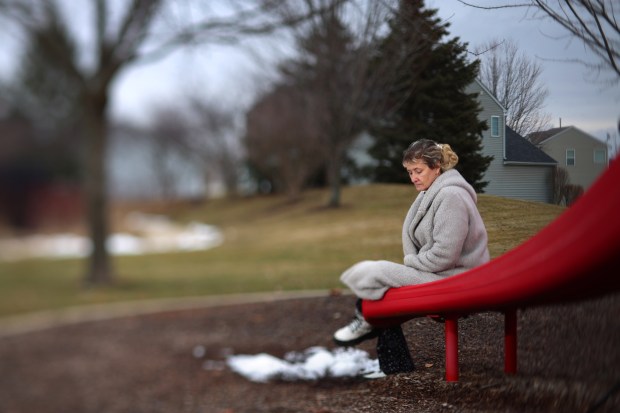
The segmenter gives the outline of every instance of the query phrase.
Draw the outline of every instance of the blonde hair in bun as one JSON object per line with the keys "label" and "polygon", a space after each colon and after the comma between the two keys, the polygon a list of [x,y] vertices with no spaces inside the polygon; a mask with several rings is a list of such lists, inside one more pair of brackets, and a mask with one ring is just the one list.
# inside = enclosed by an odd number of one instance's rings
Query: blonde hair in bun
{"label": "blonde hair in bun", "polygon": [[446,171],[453,168],[457,164],[459,159],[457,154],[453,151],[449,144],[438,144],[439,149],[441,150],[441,154],[442,158],[440,164],[442,172]]}
{"label": "blonde hair in bun", "polygon": [[440,168],[442,172],[454,168],[458,162],[458,156],[452,149],[449,144],[439,144],[434,141],[427,139],[421,139],[414,142],[403,152],[403,163],[421,160],[431,168]]}

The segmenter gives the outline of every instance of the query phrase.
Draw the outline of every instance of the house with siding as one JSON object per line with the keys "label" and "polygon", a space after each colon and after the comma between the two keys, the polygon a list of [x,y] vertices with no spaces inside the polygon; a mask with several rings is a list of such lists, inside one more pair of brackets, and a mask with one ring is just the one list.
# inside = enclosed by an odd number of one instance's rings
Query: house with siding
{"label": "house with siding", "polygon": [[[509,198],[551,203],[553,199],[553,179],[555,168],[557,164],[556,160],[511,129],[506,126],[506,110],[502,105],[482,83],[477,80],[468,86],[467,93],[476,94],[482,109],[479,115],[480,119],[487,122],[488,129],[483,132],[482,143],[482,154],[493,158],[483,178],[489,184],[483,189],[485,193]],[[368,148],[372,145],[373,137],[367,134],[362,134],[349,151],[349,155],[359,167],[376,165],[375,161],[367,155]],[[369,181],[349,178],[349,182],[353,184],[367,183]]]}
{"label": "house with siding", "polygon": [[571,184],[580,186],[586,191],[608,166],[608,149],[605,143],[573,126],[567,126],[529,134],[528,139],[540,149],[558,161],[558,166],[566,169]]}
{"label": "house with siding", "polygon": [[550,203],[553,199],[553,179],[554,171],[557,161],[511,129],[506,126],[506,110],[493,94],[479,81],[476,80],[466,88],[468,93],[476,94],[482,109],[478,117],[487,122],[488,128],[483,134],[482,142],[483,146],[482,153],[493,158],[482,180],[489,182],[483,191],[488,194],[510,198]]}

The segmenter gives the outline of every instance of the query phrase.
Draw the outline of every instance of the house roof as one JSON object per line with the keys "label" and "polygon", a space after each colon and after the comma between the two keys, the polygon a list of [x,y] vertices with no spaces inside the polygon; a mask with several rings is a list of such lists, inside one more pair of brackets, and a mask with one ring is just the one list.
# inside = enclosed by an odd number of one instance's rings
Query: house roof
{"label": "house roof", "polygon": [[551,165],[557,164],[557,161],[548,155],[529,141],[507,126],[505,128],[506,157],[505,162],[544,164]]}
{"label": "house roof", "polygon": [[479,78],[475,78],[475,83],[478,84],[481,89],[500,107],[503,112],[506,112],[506,108],[504,106],[490,90]]}
{"label": "house roof", "polygon": [[569,128],[570,127],[557,127],[559,128],[554,128],[544,131],[534,132],[528,135],[527,139],[535,145],[537,145],[548,139],[553,136]]}
{"label": "house roof", "polygon": [[557,139],[564,135],[567,131],[571,130],[581,135],[582,138],[588,139],[602,146],[606,146],[605,142],[585,132],[574,126],[563,127],[550,129],[546,131],[537,132],[532,134],[528,135],[528,139],[535,145],[539,146],[544,143],[548,141],[553,139]]}

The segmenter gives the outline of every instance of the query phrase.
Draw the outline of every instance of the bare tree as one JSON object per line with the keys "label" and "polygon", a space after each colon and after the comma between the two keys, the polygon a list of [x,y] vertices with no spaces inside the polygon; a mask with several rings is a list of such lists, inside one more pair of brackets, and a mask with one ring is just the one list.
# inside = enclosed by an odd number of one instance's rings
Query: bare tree
{"label": "bare tree", "polygon": [[164,199],[170,199],[177,196],[179,176],[185,171],[192,170],[201,173],[208,193],[211,186],[223,186],[224,192],[230,196],[236,196],[242,157],[242,152],[239,141],[238,121],[236,113],[231,109],[205,101],[202,97],[191,96],[183,100],[176,101],[174,106],[159,106],[155,111],[154,120],[146,132],[145,146],[148,148],[153,171]]}
{"label": "bare tree", "polygon": [[307,180],[323,163],[323,149],[320,144],[320,133],[319,124],[314,116],[317,112],[312,107],[316,104],[313,100],[314,96],[302,93],[295,87],[280,85],[275,90],[259,100],[249,112],[247,116],[245,143],[248,152],[247,156],[251,166],[258,170],[260,175],[269,179],[276,188],[285,192],[290,200],[298,199]]}
{"label": "bare tree", "polygon": [[191,141],[189,145],[191,150],[198,158],[204,172],[205,180],[207,184],[211,181],[221,181],[228,196],[236,196],[238,192],[239,174],[243,157],[239,135],[238,115],[229,108],[209,102],[197,97],[192,97],[189,102],[188,115],[188,123],[191,127],[190,133]]}
{"label": "bare tree", "polygon": [[325,12],[318,14],[297,36],[299,55],[283,64],[281,70],[286,83],[299,88],[302,93],[311,96],[313,115],[319,129],[320,144],[322,148],[330,194],[327,206],[336,207],[340,205],[342,179],[341,175],[347,152],[359,134],[375,120],[381,106],[385,106],[385,92],[387,85],[393,83],[398,75],[393,64],[376,60],[377,42],[389,16],[395,9],[392,1],[372,2],[357,2],[339,5],[333,0],[315,0],[323,6],[331,3],[332,7],[323,7]]}
{"label": "bare tree", "polygon": [[[109,231],[107,214],[108,202],[106,191],[107,186],[104,166],[108,139],[108,111],[111,86],[123,69],[137,62],[149,62],[162,57],[183,46],[215,41],[231,42],[243,35],[268,33],[283,27],[302,23],[316,14],[322,12],[322,8],[308,8],[303,1],[295,1],[296,7],[288,7],[288,2],[276,2],[268,0],[250,2],[234,1],[227,2],[227,13],[219,14],[210,9],[202,9],[198,6],[208,7],[205,2],[193,1],[182,2],[159,0],[131,0],[120,2],[109,0],[93,0],[84,15],[67,11],[62,2],[43,0],[0,0],[0,17],[6,25],[15,28],[27,38],[36,34],[43,27],[53,27],[63,32],[71,45],[83,45],[82,50],[74,55],[67,45],[55,42],[53,37],[42,38],[46,59],[57,63],[56,67],[66,73],[76,86],[82,115],[82,132],[87,146],[84,158],[85,177],[84,184],[88,214],[87,219],[93,246],[84,280],[86,286],[111,284],[115,277],[106,243]],[[87,45],[77,37],[76,20],[88,15],[87,26],[90,30]]]}
{"label": "bare tree", "polygon": [[186,160],[192,152],[188,147],[188,141],[190,133],[189,126],[185,117],[181,111],[168,107],[156,111],[155,121],[149,129],[147,136],[148,144],[150,151],[151,163],[153,172],[159,186],[161,194],[164,200],[169,200],[175,198],[176,194],[175,190],[178,173],[179,168],[186,164]]}
{"label": "bare tree", "polygon": [[566,188],[570,183],[568,172],[564,167],[556,166],[554,170],[553,183],[553,203],[559,205],[563,202],[565,198]]}
{"label": "bare tree", "polygon": [[492,40],[476,48],[475,52],[480,57],[480,79],[498,99],[507,110],[507,125],[522,136],[548,128],[550,124],[550,115],[543,112],[544,103],[548,95],[548,90],[541,82],[542,66],[519,51],[517,44],[512,40],[508,39],[503,41]]}
{"label": "bare tree", "polygon": [[573,184],[567,184],[564,191],[565,201],[567,206],[571,206],[573,204],[583,195],[584,191],[583,187],[579,185]]}
{"label": "bare tree", "polygon": [[556,204],[569,206],[573,204],[579,197],[583,195],[584,191],[583,187],[579,185],[571,183],[566,169],[562,167],[556,166],[554,171],[553,182],[553,202]]}
{"label": "bare tree", "polygon": [[535,11],[557,23],[565,29],[573,36],[578,39],[599,58],[599,64],[593,67],[598,70],[608,70],[615,74],[616,82],[620,80],[620,7],[618,7],[617,0],[561,0],[557,1],[535,0],[512,3],[505,3],[492,6],[481,6],[471,2],[459,0],[462,4],[482,9],[491,10],[505,8],[522,8]]}

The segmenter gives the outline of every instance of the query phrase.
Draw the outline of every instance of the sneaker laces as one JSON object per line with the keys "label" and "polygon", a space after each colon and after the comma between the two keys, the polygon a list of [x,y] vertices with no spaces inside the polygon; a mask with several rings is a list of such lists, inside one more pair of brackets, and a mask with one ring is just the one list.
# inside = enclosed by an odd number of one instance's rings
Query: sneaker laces
{"label": "sneaker laces", "polygon": [[364,325],[365,321],[363,318],[356,314],[353,318],[349,325],[349,328],[354,332],[356,332],[361,329]]}

